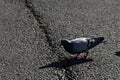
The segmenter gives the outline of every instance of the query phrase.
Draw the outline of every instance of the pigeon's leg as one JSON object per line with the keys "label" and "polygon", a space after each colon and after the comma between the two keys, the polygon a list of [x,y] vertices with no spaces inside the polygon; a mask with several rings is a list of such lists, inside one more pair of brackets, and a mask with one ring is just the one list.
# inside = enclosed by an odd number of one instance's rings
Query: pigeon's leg
{"label": "pigeon's leg", "polygon": [[79,56],[80,58],[79,54],[75,54],[77,55],[72,55],[71,58],[73,59],[77,59]]}
{"label": "pigeon's leg", "polygon": [[91,59],[93,58],[90,58],[90,56],[88,56],[88,53],[90,52],[86,51],[86,54],[85,54],[83,59],[89,59],[87,60]]}
{"label": "pigeon's leg", "polygon": [[85,60],[88,56],[88,53],[90,52],[86,51],[86,54],[84,56]]}

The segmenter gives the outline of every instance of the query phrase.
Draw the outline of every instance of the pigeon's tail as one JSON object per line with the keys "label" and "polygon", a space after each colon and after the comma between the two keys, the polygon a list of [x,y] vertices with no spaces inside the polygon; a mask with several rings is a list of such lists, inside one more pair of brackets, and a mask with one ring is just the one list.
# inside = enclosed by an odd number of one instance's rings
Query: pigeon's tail
{"label": "pigeon's tail", "polygon": [[89,40],[89,48],[92,48],[96,46],[104,41],[104,37],[100,37],[96,38],[93,38]]}

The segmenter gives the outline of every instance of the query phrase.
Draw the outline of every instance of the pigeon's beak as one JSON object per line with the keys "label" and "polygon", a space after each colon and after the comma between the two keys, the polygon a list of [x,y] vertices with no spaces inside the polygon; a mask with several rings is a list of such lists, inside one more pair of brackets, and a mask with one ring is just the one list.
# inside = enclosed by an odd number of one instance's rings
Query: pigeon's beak
{"label": "pigeon's beak", "polygon": [[103,44],[107,43],[107,40],[105,40],[101,43],[105,43]]}

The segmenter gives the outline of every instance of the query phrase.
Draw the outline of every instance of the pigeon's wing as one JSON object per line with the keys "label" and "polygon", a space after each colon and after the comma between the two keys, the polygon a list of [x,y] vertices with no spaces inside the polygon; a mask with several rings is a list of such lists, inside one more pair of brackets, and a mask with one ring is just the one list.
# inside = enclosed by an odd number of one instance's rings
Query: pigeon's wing
{"label": "pigeon's wing", "polygon": [[71,42],[73,46],[73,51],[77,53],[80,53],[87,50],[88,48],[88,42],[86,38],[76,38],[78,39],[71,40]]}

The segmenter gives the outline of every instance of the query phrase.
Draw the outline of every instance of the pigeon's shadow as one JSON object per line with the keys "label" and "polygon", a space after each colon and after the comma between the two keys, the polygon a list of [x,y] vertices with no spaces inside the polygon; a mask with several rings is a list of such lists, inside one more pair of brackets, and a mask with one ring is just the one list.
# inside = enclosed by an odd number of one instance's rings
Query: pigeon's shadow
{"label": "pigeon's shadow", "polygon": [[115,52],[115,55],[120,57],[120,52]]}
{"label": "pigeon's shadow", "polygon": [[75,65],[87,62],[90,62],[94,60],[92,59],[70,59],[66,58],[66,59],[53,62],[47,65],[40,67],[38,68],[40,69],[53,67],[58,68],[65,68]]}

